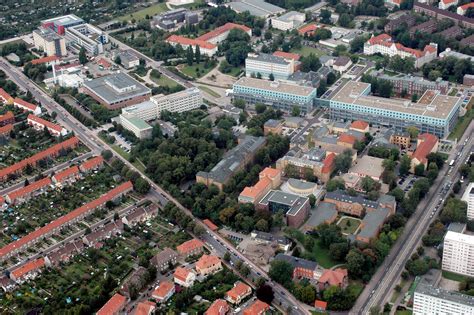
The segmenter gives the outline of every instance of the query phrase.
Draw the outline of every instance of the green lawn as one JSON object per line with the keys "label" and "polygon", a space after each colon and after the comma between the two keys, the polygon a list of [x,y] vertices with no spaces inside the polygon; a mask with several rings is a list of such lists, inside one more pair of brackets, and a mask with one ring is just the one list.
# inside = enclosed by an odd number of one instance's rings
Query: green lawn
{"label": "green lawn", "polygon": [[160,76],[162,77],[158,78],[158,79],[152,76],[150,76],[151,80],[160,86],[168,86],[169,88],[173,88],[179,86],[179,84],[175,81],[163,75]]}
{"label": "green lawn", "polygon": [[337,262],[332,260],[328,249],[324,249],[321,245],[319,240],[315,241],[315,245],[312,253],[315,257],[317,262],[324,268],[330,268],[335,265],[339,263]]}
{"label": "green lawn", "polygon": [[133,19],[138,20],[136,21],[145,19],[146,15],[151,16],[164,12],[169,10],[168,9],[165,3],[159,3],[133,13],[122,16],[117,18],[117,20],[124,21],[132,20]]}
{"label": "green lawn", "polygon": [[354,218],[348,217],[343,217],[339,223],[337,225],[341,228],[342,232],[342,233],[349,234],[354,234],[358,228],[360,224],[360,220]]}
{"label": "green lawn", "polygon": [[458,90],[454,88],[453,88],[451,92],[450,91],[449,96],[455,96],[457,94]]}
{"label": "green lawn", "polygon": [[128,160],[130,156],[130,154],[128,153],[119,146],[119,145],[114,144],[110,146],[112,147],[111,148],[124,158]]}
{"label": "green lawn", "polygon": [[442,274],[443,277],[447,279],[459,282],[461,282],[467,279],[468,279],[468,277],[458,274],[446,271],[443,271]]}
{"label": "green lawn", "polygon": [[311,54],[312,53],[319,57],[326,54],[325,52],[316,48],[305,46],[303,46],[299,49],[293,49],[291,52],[299,54],[303,56],[307,56]]}
{"label": "green lawn", "polygon": [[413,312],[409,310],[397,310],[395,314],[396,315],[409,315],[413,314]]}
{"label": "green lawn", "polygon": [[205,86],[198,86],[199,89],[209,94],[214,97],[219,97],[221,96],[210,88]]}
{"label": "green lawn", "polygon": [[233,77],[237,77],[242,71],[242,68],[238,67],[233,67],[229,73],[226,74],[229,75]]}
{"label": "green lawn", "polygon": [[466,129],[467,128],[474,117],[474,109],[472,108],[467,111],[467,112],[464,116],[459,118],[453,130],[449,136],[448,137],[449,140],[460,139],[464,133]]}
{"label": "green lawn", "polygon": [[214,67],[205,68],[204,66],[205,62],[201,62],[198,64],[194,64],[190,66],[186,64],[184,67],[180,68],[180,71],[186,75],[193,78],[198,78],[202,77],[211,71]]}

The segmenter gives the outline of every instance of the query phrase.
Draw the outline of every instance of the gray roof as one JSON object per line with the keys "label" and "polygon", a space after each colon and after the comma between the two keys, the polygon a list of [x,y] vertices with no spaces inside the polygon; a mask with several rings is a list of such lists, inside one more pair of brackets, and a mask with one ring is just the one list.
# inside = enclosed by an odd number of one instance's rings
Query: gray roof
{"label": "gray roof", "polygon": [[245,138],[235,147],[226,153],[223,158],[218,164],[214,166],[210,172],[198,172],[198,176],[210,178],[214,179],[214,181],[225,184],[235,172],[239,169],[246,159],[248,154],[253,154],[260,148],[264,146],[266,142],[265,138],[261,137],[245,136]]}
{"label": "gray roof", "polygon": [[379,209],[369,212],[365,216],[361,225],[361,229],[357,236],[359,236],[371,239],[377,236],[378,231],[390,214],[390,210],[386,208],[379,208]]}
{"label": "gray roof", "polygon": [[309,219],[306,223],[305,226],[314,227],[316,227],[324,223],[328,220],[332,218],[336,215],[337,215],[336,205],[332,203],[322,202],[320,202],[312,213]]}
{"label": "gray roof", "polygon": [[264,1],[262,0],[242,0],[241,2],[245,3],[251,6],[256,7],[271,14],[275,14],[283,12],[285,12],[285,9],[272,4]]}
{"label": "gray roof", "polygon": [[350,62],[352,60],[349,57],[345,56],[340,56],[335,60],[334,65],[335,66],[343,66]]}
{"label": "gray roof", "polygon": [[255,54],[252,53],[247,56],[247,59],[263,62],[278,64],[287,65],[291,62],[286,61],[285,59],[281,57],[263,53]]}
{"label": "gray roof", "polygon": [[151,90],[131,77],[127,74],[121,72],[87,81],[84,82],[84,86],[95,93],[99,97],[107,103],[112,104],[126,100],[134,97],[146,95],[151,93]]}
{"label": "gray roof", "polygon": [[122,62],[129,62],[139,60],[138,56],[133,53],[132,51],[128,50],[124,50],[119,53],[120,59],[121,57]]}
{"label": "gray roof", "polygon": [[304,156],[313,161],[318,161],[320,162],[324,160],[326,156],[326,152],[324,149],[318,148],[315,147],[315,148],[310,149]]}
{"label": "gray roof", "polygon": [[327,62],[331,60],[334,60],[335,58],[335,57],[327,55],[323,55],[319,57],[320,62],[323,64],[325,64]]}
{"label": "gray roof", "polygon": [[310,270],[316,270],[318,266],[316,262],[308,260],[287,255],[280,253],[276,255],[274,259],[280,261],[284,261],[290,264],[293,268],[297,268],[297,267]]}
{"label": "gray roof", "polygon": [[436,288],[421,281],[417,286],[415,290],[415,294],[422,294],[438,298],[442,300],[453,302],[469,306],[474,308],[474,296],[467,295],[454,291],[450,291],[440,288]]}
{"label": "gray roof", "polygon": [[313,133],[313,138],[321,138],[329,134],[329,129],[325,126],[319,126]]}
{"label": "gray roof", "polygon": [[276,190],[272,190],[266,194],[258,204],[267,205],[270,203],[275,203],[285,205],[289,207],[288,211],[287,211],[286,215],[290,215],[294,216],[298,213],[306,202],[310,202],[309,201],[308,197],[304,197],[294,194]]}
{"label": "gray roof", "polygon": [[333,123],[333,127],[336,128],[345,129],[349,129],[349,128],[351,124],[349,121],[345,122],[337,121]]}
{"label": "gray roof", "polygon": [[353,136],[356,138],[356,139],[360,141],[364,139],[365,138],[365,134],[362,132],[355,130],[349,130],[345,133]]}
{"label": "gray roof", "polygon": [[378,208],[379,204],[378,202],[366,199],[359,195],[355,196],[351,196],[346,193],[345,191],[341,190],[335,190],[337,191],[329,192],[327,193],[325,198],[333,199],[336,200],[349,203],[358,203],[365,207],[368,207],[376,209]]}
{"label": "gray roof", "polygon": [[294,20],[296,16],[303,15],[305,14],[303,13],[302,13],[294,11],[290,11],[278,17],[274,18],[274,19],[285,22],[289,22]]}
{"label": "gray roof", "polygon": [[281,121],[273,119],[269,119],[271,120],[266,121],[264,125],[264,126],[269,127],[276,127],[280,125],[281,123]]}
{"label": "gray roof", "polygon": [[464,233],[464,232],[466,228],[466,224],[465,223],[451,222],[448,227],[448,231],[456,232],[457,233]]}
{"label": "gray roof", "polygon": [[161,252],[157,254],[151,259],[154,264],[161,265],[167,263],[172,260],[178,256],[177,252],[172,249],[168,247],[166,247]]}
{"label": "gray roof", "polygon": [[52,42],[51,41],[62,39],[61,38],[63,37],[60,36],[50,28],[45,28],[41,27],[33,31],[35,33],[41,36],[44,40]]}
{"label": "gray roof", "polygon": [[311,189],[316,187],[317,185],[316,183],[298,179],[293,178],[289,178],[288,180],[288,184],[293,187],[298,189],[305,190]]}
{"label": "gray roof", "polygon": [[255,230],[251,233],[256,235],[256,238],[270,242],[275,241],[280,244],[286,245],[291,243],[291,242],[287,237],[274,235],[270,233]]}

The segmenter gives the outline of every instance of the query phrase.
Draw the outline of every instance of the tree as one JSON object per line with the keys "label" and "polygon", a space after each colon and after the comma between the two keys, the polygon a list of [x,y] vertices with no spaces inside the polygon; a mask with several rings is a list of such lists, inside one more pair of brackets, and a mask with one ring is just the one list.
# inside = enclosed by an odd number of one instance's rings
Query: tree
{"label": "tree", "polygon": [[331,24],[331,11],[330,11],[326,9],[322,9],[319,16],[320,18],[320,22],[326,24]]}
{"label": "tree", "polygon": [[264,34],[265,41],[266,39],[267,41],[271,39],[272,39],[272,32],[269,30],[267,30]]}
{"label": "tree", "polygon": [[333,178],[328,181],[326,185],[326,190],[329,192],[336,191],[334,190],[341,189],[345,189],[345,183],[343,179],[341,178]]}
{"label": "tree", "polygon": [[86,52],[84,48],[82,46],[79,52],[79,62],[83,65],[87,63],[88,61],[86,54]]}
{"label": "tree", "polygon": [[190,66],[194,65],[193,64],[193,62],[194,56],[192,46],[190,46],[192,45],[188,46],[186,53],[187,64]]}
{"label": "tree", "polygon": [[348,243],[346,242],[342,242],[338,243],[334,243],[329,246],[330,257],[336,261],[344,261],[344,260],[348,253],[349,249],[350,248]]}
{"label": "tree", "polygon": [[261,113],[265,112],[266,108],[267,108],[265,104],[260,103],[256,103],[255,106],[255,110],[257,113],[258,114],[263,114]]}
{"label": "tree", "polygon": [[305,57],[302,57],[301,60],[301,71],[304,72],[317,71],[322,66],[320,61],[318,57],[314,54],[312,53]]}
{"label": "tree", "polygon": [[194,56],[195,56],[196,63],[200,63],[201,61],[201,54],[199,45],[196,45]]}
{"label": "tree", "polygon": [[320,238],[320,242],[321,246],[325,248],[329,248],[330,245],[334,243],[339,243],[343,241],[342,235],[340,229],[337,225],[331,224],[332,225],[325,224],[321,224],[317,229]]}
{"label": "tree", "polygon": [[231,256],[229,252],[225,252],[224,256],[223,257],[224,260],[228,262],[230,261],[231,257]]}
{"label": "tree", "polygon": [[346,265],[350,274],[356,277],[360,277],[362,274],[366,272],[365,267],[364,269],[365,262],[365,258],[361,251],[358,249],[353,248],[349,252],[346,257]]}
{"label": "tree", "polygon": [[368,176],[366,176],[362,179],[361,184],[361,188],[367,193],[371,192],[372,191],[378,191],[380,188],[380,184],[378,183],[370,177]]}
{"label": "tree", "polygon": [[274,73],[270,73],[269,78],[270,81],[274,81],[275,79],[274,75],[272,74]]}
{"label": "tree", "polygon": [[414,169],[414,174],[418,176],[423,176],[424,174],[425,168],[424,164],[420,163],[421,164],[416,165]]}
{"label": "tree", "polygon": [[255,228],[260,231],[267,232],[269,228],[268,222],[264,219],[260,219],[255,225]]}
{"label": "tree", "polygon": [[331,85],[336,82],[337,78],[335,74],[333,72],[329,72],[326,78],[326,81],[327,85]]}
{"label": "tree", "polygon": [[334,171],[337,172],[347,173],[352,164],[352,151],[350,150],[346,150],[341,154],[337,155],[334,160]]}
{"label": "tree", "polygon": [[119,65],[123,64],[122,63],[121,58],[119,55],[117,55],[114,60],[115,63]]}
{"label": "tree", "polygon": [[416,139],[419,133],[419,129],[416,127],[414,126],[410,126],[406,128],[406,130],[410,135],[410,136],[412,139]]}
{"label": "tree", "polygon": [[403,155],[400,161],[399,174],[403,176],[404,175],[408,174],[411,167],[411,160],[407,155]]}
{"label": "tree", "polygon": [[109,160],[111,159],[113,155],[111,151],[109,150],[103,150],[101,154],[104,159],[108,161]]}
{"label": "tree", "polygon": [[449,198],[447,201],[440,214],[440,220],[445,224],[453,222],[458,222],[465,223],[467,220],[467,203],[459,199],[455,198]]}
{"label": "tree", "polygon": [[351,24],[353,19],[349,14],[345,13],[341,14],[338,20],[338,24],[342,27],[350,27]]}
{"label": "tree", "polygon": [[367,40],[365,36],[356,36],[350,44],[350,50],[352,53],[361,52],[363,49],[364,45]]}
{"label": "tree", "polygon": [[272,260],[270,268],[269,273],[268,273],[271,279],[283,285],[283,286],[287,286],[291,284],[293,272],[293,269],[292,265],[285,261],[279,260]]}
{"label": "tree", "polygon": [[271,304],[274,298],[274,295],[272,287],[266,284],[262,284],[264,285],[257,286],[256,295],[258,299],[268,304]]}
{"label": "tree", "polygon": [[292,110],[291,114],[292,112],[292,116],[294,116],[299,117],[301,112],[301,111],[300,107],[295,105],[296,106],[293,106]]}
{"label": "tree", "polygon": [[148,193],[151,187],[150,183],[144,179],[141,176],[137,178],[134,183],[134,190],[141,194],[144,194]]}
{"label": "tree", "polygon": [[311,207],[314,207],[316,202],[316,197],[312,194],[307,198],[309,198],[309,202]]}
{"label": "tree", "polygon": [[202,236],[206,231],[204,227],[198,224],[196,224],[193,229],[193,233],[197,236]]}

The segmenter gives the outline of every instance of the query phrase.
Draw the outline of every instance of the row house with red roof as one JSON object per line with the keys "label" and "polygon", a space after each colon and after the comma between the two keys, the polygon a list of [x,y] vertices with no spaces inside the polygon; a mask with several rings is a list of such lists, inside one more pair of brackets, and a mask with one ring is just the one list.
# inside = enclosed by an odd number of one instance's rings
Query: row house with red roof
{"label": "row house with red roof", "polygon": [[84,248],[84,244],[82,240],[75,240],[77,241],[70,242],[66,244],[58,249],[54,251],[49,253],[44,257],[46,266],[50,267],[59,265],[61,263],[67,263],[75,255],[81,252]]}
{"label": "row house with red roof", "polygon": [[211,304],[204,314],[205,315],[225,315],[229,313],[230,311],[230,307],[226,301],[222,299],[217,299]]}
{"label": "row house with red roof", "polygon": [[32,114],[30,114],[27,118],[27,123],[35,129],[40,131],[45,129],[43,128],[47,128],[51,135],[55,136],[56,137],[61,136],[65,136],[68,132],[65,128],[57,124],[55,124],[44,119],[36,116]]}
{"label": "row house with red roof", "polygon": [[59,184],[63,185],[66,184],[71,184],[75,182],[79,179],[81,174],[80,175],[79,167],[77,166],[72,166],[70,167],[57,173],[51,177],[53,183],[58,185]]}
{"label": "row house with red roof", "polygon": [[15,269],[10,272],[10,279],[20,284],[28,280],[33,279],[40,274],[42,269],[45,265],[45,261],[44,258],[39,258],[34,260],[30,261]]}
{"label": "row house with red roof", "polygon": [[198,239],[193,239],[188,241],[187,241],[178,246],[177,247],[177,251],[182,257],[186,258],[190,256],[197,255],[203,252],[204,244],[203,242]]}
{"label": "row house with red roof", "polygon": [[117,315],[122,314],[127,304],[127,298],[119,293],[115,293],[103,307],[99,309],[99,311],[95,314],[98,315]]}
{"label": "row house with red roof", "polygon": [[64,215],[54,220],[46,225],[35,230],[23,237],[0,248],[0,262],[11,257],[33,245],[45,238],[55,233],[57,233],[64,227],[79,221],[99,208],[104,207],[107,202],[116,200],[129,192],[133,190],[133,184],[129,181],[120,185],[98,198]]}
{"label": "row house with red roof", "polygon": [[37,105],[30,103],[24,100],[19,98],[15,98],[13,101],[13,105],[18,108],[22,109],[22,110],[30,112],[34,114],[35,115],[40,115],[42,112],[41,107]]}
{"label": "row house with red roof", "polygon": [[406,47],[399,43],[395,43],[390,35],[386,34],[380,34],[369,39],[364,45],[364,54],[371,55],[378,53],[392,57],[397,55],[403,58],[415,58],[415,67],[419,68],[425,64],[437,58],[438,55],[437,50],[437,44],[431,43],[425,46],[423,50],[414,49]]}
{"label": "row house with red roof", "polygon": [[13,102],[13,97],[2,88],[0,88],[0,101],[6,104],[12,104]]}
{"label": "row house with red roof", "polygon": [[43,193],[47,191],[51,187],[52,183],[51,178],[43,178],[26,186],[8,193],[5,197],[6,202],[9,204],[18,204],[26,201],[33,197]]}
{"label": "row house with red roof", "polygon": [[154,204],[151,205],[146,207],[142,207],[136,208],[130,211],[130,213],[123,217],[122,220],[123,224],[125,224],[129,226],[132,226],[140,222],[144,222],[151,219],[152,218],[157,215],[158,211],[158,207]]}
{"label": "row house with red roof", "polygon": [[1,126],[0,129],[0,136],[5,137],[9,137],[13,128],[13,124],[6,124],[8,125]]}
{"label": "row house with red roof", "polygon": [[79,145],[79,139],[75,136],[60,143],[56,144],[51,147],[32,156],[12,165],[7,167],[0,170],[0,180],[8,180],[9,176],[20,174],[28,165],[35,166],[41,160],[48,158],[53,158],[57,156],[63,150],[73,149]]}
{"label": "row house with red roof", "polygon": [[13,113],[14,112],[9,111],[4,114],[5,115],[0,115],[0,126],[3,126],[15,123],[15,117]]}
{"label": "row house with red roof", "polygon": [[82,239],[85,244],[90,247],[98,247],[101,245],[100,241],[107,239],[122,233],[123,229],[123,223],[119,220],[117,221],[113,221],[84,236]]}
{"label": "row house with red roof", "polygon": [[96,156],[82,163],[79,167],[80,171],[84,173],[86,173],[100,169],[104,164],[104,160],[102,156]]}

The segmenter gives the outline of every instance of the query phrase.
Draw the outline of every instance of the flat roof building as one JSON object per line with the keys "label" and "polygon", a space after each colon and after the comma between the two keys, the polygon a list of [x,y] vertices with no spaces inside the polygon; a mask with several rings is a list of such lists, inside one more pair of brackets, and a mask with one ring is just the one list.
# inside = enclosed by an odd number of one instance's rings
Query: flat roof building
{"label": "flat roof building", "polygon": [[434,134],[441,138],[446,137],[454,127],[459,115],[459,111],[461,103],[461,98],[442,95],[436,91],[428,90],[418,102],[414,103],[408,100],[400,99],[391,99],[373,96],[369,95],[372,86],[368,83],[349,81],[330,99],[330,118],[337,120],[341,119],[354,120],[359,119],[377,125],[392,126],[394,129],[403,130],[410,126],[415,126],[422,132]]}
{"label": "flat roof building", "polygon": [[305,114],[312,111],[317,94],[317,89],[312,87],[308,87],[285,83],[278,81],[269,81],[253,78],[242,77],[233,86],[232,99],[242,99],[251,104],[261,103],[268,105],[286,112],[290,112],[295,106],[300,108],[302,113]]}
{"label": "flat roof building", "polygon": [[271,19],[271,24],[273,28],[278,29],[284,31],[289,30],[300,27],[304,22],[306,18],[305,13],[302,13],[294,11],[290,11],[280,16]]}
{"label": "flat roof building", "polygon": [[474,182],[471,182],[466,189],[462,197],[462,200],[466,202],[468,206],[467,209],[467,219],[470,220],[474,220]]}
{"label": "flat roof building", "polygon": [[40,27],[32,32],[35,48],[46,53],[47,56],[52,56],[54,55],[59,57],[67,55],[66,46],[66,42],[64,38],[60,36],[50,28],[46,28]]}
{"label": "flat roof building", "polygon": [[421,281],[417,286],[414,293],[413,308],[413,315],[440,314],[447,315],[450,314],[474,314],[474,297],[453,291],[450,291],[427,284]]}
{"label": "flat roof building", "polygon": [[84,82],[83,91],[88,94],[100,103],[104,105],[109,109],[117,109],[137,104],[146,100],[148,100],[151,95],[151,90],[147,87],[137,81],[127,74],[125,73],[120,72]]}
{"label": "flat roof building", "polygon": [[263,198],[256,207],[268,210],[272,213],[277,213],[280,211],[284,211],[286,218],[286,225],[293,227],[299,227],[307,218],[309,214],[310,207],[308,198],[294,194],[275,190],[270,190]]}
{"label": "flat roof building", "polygon": [[139,118],[131,117],[127,117],[123,115],[119,115],[121,125],[126,129],[130,131],[139,139],[143,139],[150,138],[151,136],[153,127],[151,126],[143,120]]}
{"label": "flat roof building", "polygon": [[76,45],[83,48],[91,55],[96,55],[100,54],[104,52],[104,45],[109,42],[108,34],[104,32],[100,29],[90,24],[81,24],[73,26],[67,28],[65,36],[67,46]]}
{"label": "flat roof building", "polygon": [[470,235],[448,231],[445,236],[444,240],[443,247],[442,270],[452,272],[470,277],[474,277],[474,235]]}
{"label": "flat roof building", "polygon": [[368,213],[364,216],[361,224],[359,233],[356,236],[356,240],[364,243],[368,243],[377,237],[385,222],[388,218],[391,213],[390,209],[386,208],[380,208],[376,210]]}
{"label": "flat roof building", "polygon": [[274,79],[288,79],[288,77],[294,73],[295,69],[295,60],[281,57],[269,54],[259,53],[260,54],[253,53],[249,53],[245,61],[245,73],[247,77],[260,77],[264,79],[268,79],[272,75]]}
{"label": "flat roof building", "polygon": [[49,19],[41,21],[41,23],[42,27],[51,29],[57,33],[61,35],[65,35],[65,29],[66,29],[70,27],[80,25],[84,23],[84,20],[80,18],[73,14],[69,14],[69,15],[62,16]]}
{"label": "flat roof building", "polygon": [[355,161],[349,171],[350,174],[354,174],[358,176],[363,178],[363,177],[367,176],[371,178],[376,181],[379,181],[384,170],[383,166],[382,166],[384,159],[379,158],[365,155]]}
{"label": "flat roof building", "polygon": [[278,14],[284,13],[285,9],[264,1],[262,0],[244,0],[236,2],[231,2],[224,5],[229,7],[233,10],[238,13],[249,12],[251,15],[264,18]]}

